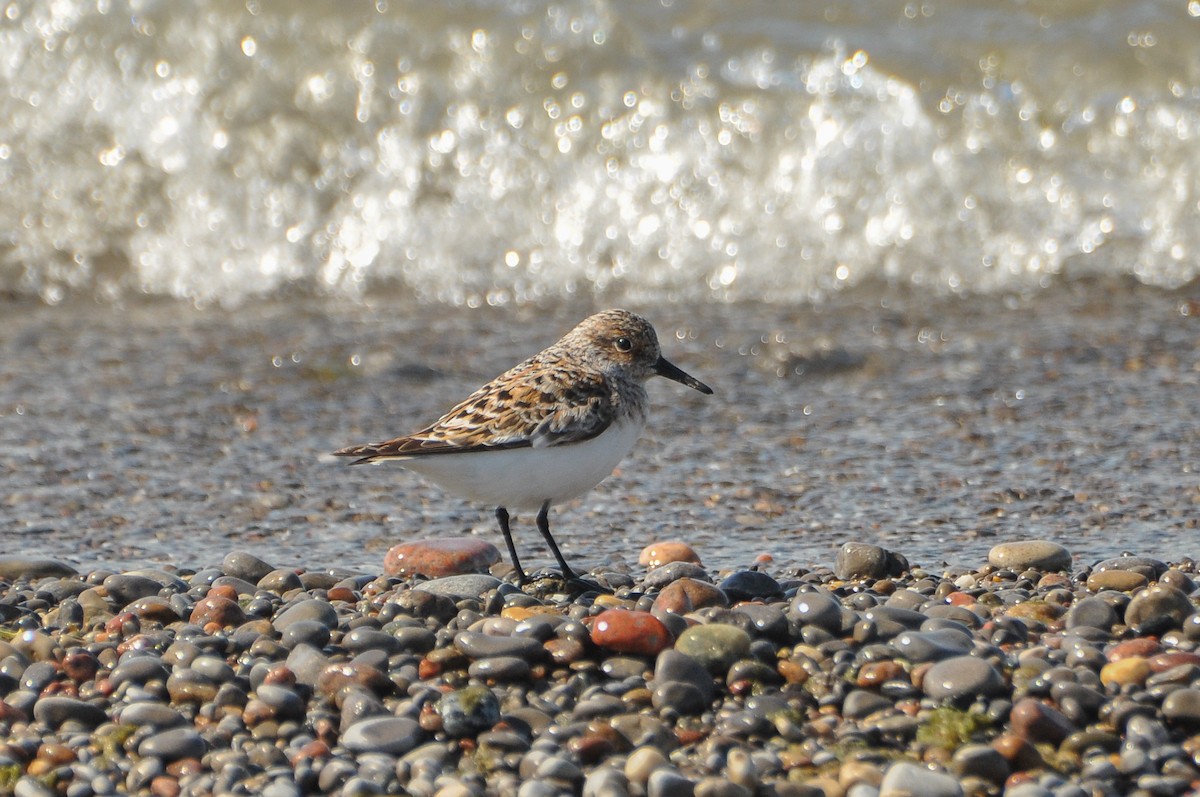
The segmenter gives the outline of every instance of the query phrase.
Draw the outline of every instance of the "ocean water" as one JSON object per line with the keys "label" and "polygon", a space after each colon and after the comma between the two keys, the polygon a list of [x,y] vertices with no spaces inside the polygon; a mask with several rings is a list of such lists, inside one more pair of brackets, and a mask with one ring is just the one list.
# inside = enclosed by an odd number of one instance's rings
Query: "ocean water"
{"label": "ocean water", "polygon": [[1128,274],[1147,284],[1175,287],[1195,278],[1200,257],[1200,2],[1184,0],[1089,2],[938,0],[714,3],[695,0],[458,0],[444,3],[315,1],[178,3],[172,0],[11,0],[0,21],[0,290],[55,303],[73,295],[108,299],[144,294],[226,306],[290,290],[358,297],[387,288],[422,303],[478,306],[602,296],[624,301],[818,301],[829,292],[874,281],[934,292],[1018,292],[1081,276]]}
{"label": "ocean water", "polygon": [[[1068,546],[1079,567],[1128,551],[1177,560],[1200,555],[1200,290],[1200,2],[712,2],[612,0],[410,3],[11,0],[0,12],[0,549],[96,567],[211,564],[238,547],[285,566],[378,568],[394,541],[467,532],[501,544],[488,507],[473,507],[400,470],[329,465],[320,455],[345,445],[388,438],[424,426],[469,390],[553,341],[593,309],[624,305],[652,319],[672,360],[716,389],[712,398],[656,383],[646,439],[606,484],[553,513],[563,551],[581,566],[634,567],[640,546],[664,537],[691,540],[711,568],[745,567],[766,553],[776,574],[832,562],[842,541],[878,542],[928,566],[980,564],[996,541],[1043,536]],[[551,561],[527,517],[515,529],[528,565]]]}

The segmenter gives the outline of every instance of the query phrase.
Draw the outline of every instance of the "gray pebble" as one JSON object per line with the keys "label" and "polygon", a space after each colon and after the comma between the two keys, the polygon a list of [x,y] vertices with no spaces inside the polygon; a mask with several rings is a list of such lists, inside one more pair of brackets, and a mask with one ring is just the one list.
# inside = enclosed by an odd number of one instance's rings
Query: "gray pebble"
{"label": "gray pebble", "polygon": [[1004,686],[1003,677],[988,661],[972,656],[958,656],[933,664],[925,675],[923,685],[926,695],[935,700],[955,700],[986,696],[998,693]]}
{"label": "gray pebble", "polygon": [[305,599],[291,605],[275,618],[272,624],[276,631],[282,633],[293,623],[304,621],[316,621],[330,628],[336,627],[338,620],[336,609],[327,602],[315,599]]}
{"label": "gray pebble", "polygon": [[540,642],[529,637],[495,636],[473,632],[463,631],[455,635],[454,644],[460,651],[469,657],[475,659],[499,656],[512,656],[533,661],[539,660],[544,656],[545,650]]}
{"label": "gray pebble", "polygon": [[423,732],[416,721],[407,717],[371,717],[354,724],[342,736],[341,741],[344,746],[355,753],[379,752],[397,756],[402,755],[417,746],[423,740]]}
{"label": "gray pebble", "polygon": [[221,569],[223,573],[255,584],[273,570],[272,566],[256,556],[248,552],[235,550],[226,555],[222,562]]}
{"label": "gray pebble", "polygon": [[138,755],[148,758],[158,758],[168,762],[186,758],[201,758],[208,748],[202,736],[189,726],[159,731],[145,738],[138,746]]}
{"label": "gray pebble", "polygon": [[902,761],[891,764],[887,769],[879,788],[880,797],[911,797],[916,794],[925,797],[961,797],[963,791],[958,781],[948,774],[932,770],[927,767],[907,762]]}
{"label": "gray pebble", "polygon": [[498,579],[492,576],[484,574],[460,574],[418,583],[414,586],[414,590],[450,597],[456,599],[480,597],[486,593],[499,587],[502,582]]}
{"label": "gray pebble", "polygon": [[72,721],[89,728],[96,728],[108,720],[107,716],[103,710],[95,705],[75,698],[59,696],[39,698],[33,707],[33,719],[53,729],[58,729],[66,723]]}
{"label": "gray pebble", "polygon": [[1060,544],[1045,540],[1024,540],[998,544],[989,551],[988,560],[994,566],[1020,572],[1026,570],[1053,571],[1066,571],[1070,569],[1072,560],[1069,551]]}

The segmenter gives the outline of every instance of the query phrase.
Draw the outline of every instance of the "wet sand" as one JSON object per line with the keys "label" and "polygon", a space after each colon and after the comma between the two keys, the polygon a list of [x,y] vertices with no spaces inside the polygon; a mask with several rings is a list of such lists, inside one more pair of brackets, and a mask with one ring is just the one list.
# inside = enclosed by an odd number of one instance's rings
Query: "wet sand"
{"label": "wet sand", "polygon": [[[1165,292],[1122,282],[1076,282],[1027,297],[934,300],[863,288],[814,306],[722,305],[637,307],[657,325],[668,357],[718,391],[707,398],[662,380],[652,386],[652,420],[640,447],[592,494],[556,509],[553,521],[567,557],[583,566],[633,564],[646,542],[670,537],[688,540],[711,568],[746,566],[762,553],[774,556],[774,569],[831,563],[841,543],[857,539],[901,551],[915,564],[976,563],[1000,540],[1038,537],[1062,542],[1083,565],[1129,550],[1176,560],[1198,553],[1200,348],[1198,291]],[[53,307],[10,301],[0,308],[0,540],[8,552],[62,559],[82,568],[214,563],[232,549],[249,551],[281,565],[380,568],[386,547],[401,540],[471,531],[499,543],[490,508],[471,506],[398,469],[352,468],[318,459],[333,448],[410,431],[495,374],[556,339],[593,307],[466,310],[424,307],[381,296],[367,306],[302,297],[249,304],[235,310],[196,310],[165,302]],[[514,532],[530,566],[550,563],[530,518],[519,518]]]}

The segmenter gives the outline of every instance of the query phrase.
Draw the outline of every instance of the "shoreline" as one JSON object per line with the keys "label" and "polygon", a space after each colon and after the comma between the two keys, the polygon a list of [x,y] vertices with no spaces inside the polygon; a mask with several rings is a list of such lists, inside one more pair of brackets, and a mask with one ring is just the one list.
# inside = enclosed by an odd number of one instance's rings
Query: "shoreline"
{"label": "shoreline", "polygon": [[433,558],[447,569],[437,578],[281,570],[239,550],[216,568],[19,576],[0,560],[1,617],[0,787],[20,795],[143,793],[196,795],[239,790],[279,797],[308,793],[450,795],[763,795],[896,797],[901,794],[1054,796],[1076,788],[1090,794],[1182,794],[1200,785],[1200,603],[1194,559],[1172,565],[1144,556],[1123,557],[1096,568],[1072,569],[1070,553],[1055,543],[1025,539],[993,547],[987,565],[941,569],[910,566],[903,555],[868,544],[847,543],[831,566],[788,574],[778,562],[718,573],[704,569],[686,545],[661,544],[647,566],[590,575],[616,594],[566,595],[559,580],[542,577],[524,591],[478,569]]}

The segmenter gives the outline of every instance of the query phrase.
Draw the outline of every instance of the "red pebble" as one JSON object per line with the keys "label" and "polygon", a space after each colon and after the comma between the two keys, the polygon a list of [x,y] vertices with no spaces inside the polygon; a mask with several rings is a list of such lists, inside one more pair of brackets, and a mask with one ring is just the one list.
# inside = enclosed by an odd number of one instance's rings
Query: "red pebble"
{"label": "red pebble", "polygon": [[614,609],[609,609],[595,616],[591,631],[591,640],[599,647],[623,653],[648,656],[655,656],[674,642],[673,636],[663,623],[648,612]]}

